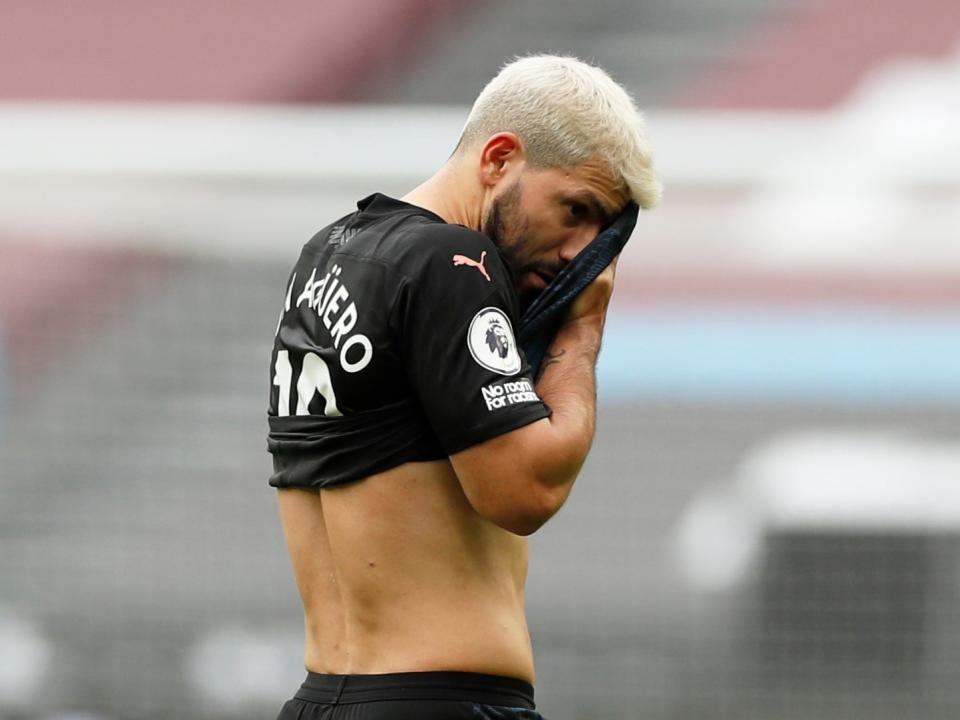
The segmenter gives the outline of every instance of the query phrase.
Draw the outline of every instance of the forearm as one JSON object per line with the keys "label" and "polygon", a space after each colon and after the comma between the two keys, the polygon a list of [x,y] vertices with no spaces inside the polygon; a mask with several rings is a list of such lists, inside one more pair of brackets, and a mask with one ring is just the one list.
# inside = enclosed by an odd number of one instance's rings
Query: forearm
{"label": "forearm", "polygon": [[546,355],[536,387],[538,393],[553,412],[549,420],[553,449],[545,460],[548,464],[541,476],[551,485],[571,485],[585,460],[594,436],[596,412],[596,384],[595,369],[603,332],[603,315],[595,315],[566,322],[561,326]]}

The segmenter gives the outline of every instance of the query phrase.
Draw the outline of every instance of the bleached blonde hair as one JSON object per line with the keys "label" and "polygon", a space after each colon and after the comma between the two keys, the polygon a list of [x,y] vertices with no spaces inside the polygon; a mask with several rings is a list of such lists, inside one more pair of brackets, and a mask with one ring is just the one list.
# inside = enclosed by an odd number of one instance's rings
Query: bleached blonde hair
{"label": "bleached blonde hair", "polygon": [[652,208],[658,203],[662,189],[654,170],[643,118],[629,94],[602,69],[570,56],[536,55],[518,58],[504,66],[479,94],[467,119],[458,148],[466,148],[485,141],[498,132],[514,132],[522,139],[530,165],[537,168],[575,167],[591,159],[598,159],[617,175],[631,197],[643,208]]}

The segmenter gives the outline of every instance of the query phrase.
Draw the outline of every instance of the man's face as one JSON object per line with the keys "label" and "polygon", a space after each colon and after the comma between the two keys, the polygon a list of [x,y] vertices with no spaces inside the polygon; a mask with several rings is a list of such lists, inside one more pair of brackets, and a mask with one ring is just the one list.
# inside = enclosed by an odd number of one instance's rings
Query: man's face
{"label": "man's face", "polygon": [[599,163],[589,162],[575,168],[542,170],[526,168],[510,181],[503,191],[493,199],[482,229],[503,252],[515,273],[521,307],[528,305],[562,267],[586,246],[620,211],[628,199],[626,192],[603,171]]}

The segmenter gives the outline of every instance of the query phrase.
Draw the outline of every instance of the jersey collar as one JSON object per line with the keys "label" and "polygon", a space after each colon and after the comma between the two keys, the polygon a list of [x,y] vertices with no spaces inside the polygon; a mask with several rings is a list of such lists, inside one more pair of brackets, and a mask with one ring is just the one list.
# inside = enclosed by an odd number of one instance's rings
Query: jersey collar
{"label": "jersey collar", "polygon": [[357,203],[358,209],[364,214],[370,216],[382,216],[402,212],[422,215],[443,223],[447,223],[444,219],[435,213],[422,207],[405,202],[380,193],[374,193],[364,198]]}

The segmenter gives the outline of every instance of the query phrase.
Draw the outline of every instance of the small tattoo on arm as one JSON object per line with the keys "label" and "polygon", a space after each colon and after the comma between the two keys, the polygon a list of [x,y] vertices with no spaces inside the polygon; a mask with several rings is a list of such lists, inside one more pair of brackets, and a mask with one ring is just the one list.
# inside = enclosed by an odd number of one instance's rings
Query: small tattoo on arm
{"label": "small tattoo on arm", "polygon": [[541,368],[541,375],[548,366],[559,363],[559,358],[565,354],[565,350],[561,349],[555,352],[546,351]]}

